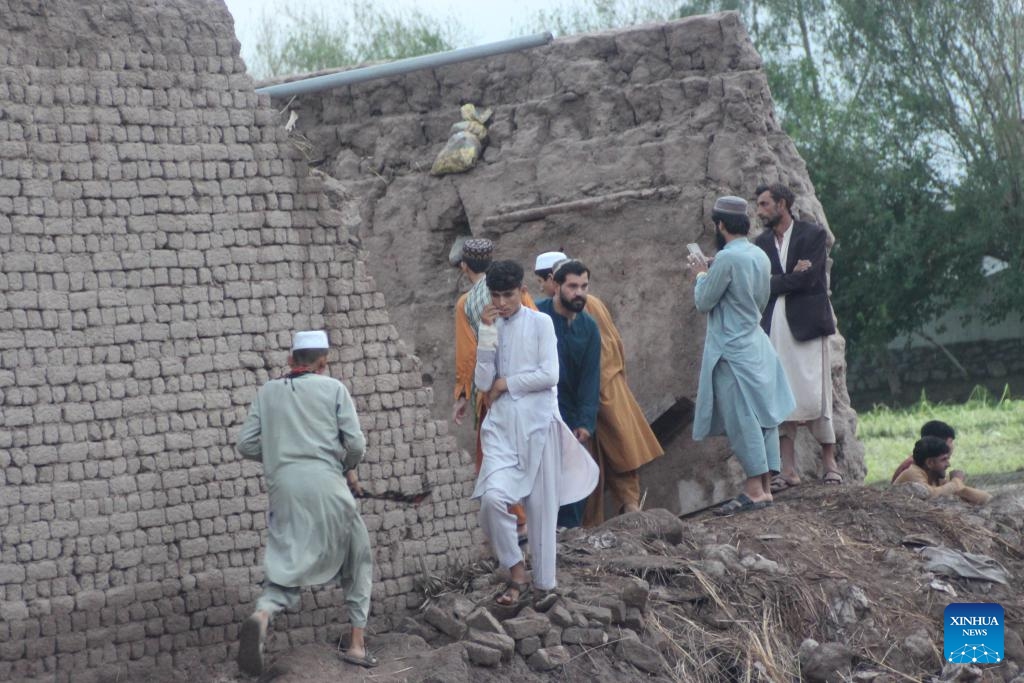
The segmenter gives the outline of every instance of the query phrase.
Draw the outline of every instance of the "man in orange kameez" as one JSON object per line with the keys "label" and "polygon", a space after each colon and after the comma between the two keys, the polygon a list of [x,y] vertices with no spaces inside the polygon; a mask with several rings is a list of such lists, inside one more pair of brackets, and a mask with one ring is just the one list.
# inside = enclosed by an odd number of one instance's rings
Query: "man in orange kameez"
{"label": "man in orange kameez", "polygon": [[[607,487],[623,513],[640,510],[640,488],[638,468],[662,455],[663,451],[627,383],[623,342],[606,305],[590,292],[584,309],[596,322],[601,336],[600,393],[596,433],[593,442],[593,454],[600,467],[601,479],[597,487],[588,500],[583,521],[583,526],[595,526],[604,522],[604,491]],[[562,252],[547,252],[536,257],[535,272],[545,296],[552,297],[558,288],[552,277],[554,265],[568,257]]]}

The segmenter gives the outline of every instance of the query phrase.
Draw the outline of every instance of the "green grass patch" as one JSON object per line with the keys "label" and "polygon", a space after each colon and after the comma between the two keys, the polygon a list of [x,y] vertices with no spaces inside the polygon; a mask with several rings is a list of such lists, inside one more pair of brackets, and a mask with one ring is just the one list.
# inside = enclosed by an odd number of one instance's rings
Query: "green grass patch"
{"label": "green grass patch", "polygon": [[877,404],[871,411],[859,413],[858,437],[866,448],[867,484],[888,483],[895,468],[911,454],[922,425],[929,420],[940,420],[952,425],[957,435],[951,468],[966,470],[971,481],[1024,471],[1024,400],[1011,398],[1007,387],[1002,396],[996,397],[982,387],[976,387],[967,401],[961,404],[931,403],[924,394],[918,402],[910,407],[893,409]]}

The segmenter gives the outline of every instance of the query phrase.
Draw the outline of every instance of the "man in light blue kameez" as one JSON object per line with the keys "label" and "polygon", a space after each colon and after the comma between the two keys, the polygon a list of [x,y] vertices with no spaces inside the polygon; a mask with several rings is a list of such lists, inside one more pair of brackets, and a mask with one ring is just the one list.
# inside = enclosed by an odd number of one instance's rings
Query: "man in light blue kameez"
{"label": "man in light blue kameez", "polygon": [[300,588],[336,580],[342,586],[352,630],[350,648],[341,655],[346,662],[373,667],[377,661],[365,650],[364,633],[369,611],[372,582],[372,557],[368,533],[350,489],[360,492],[354,469],[362,458],[366,443],[352,399],[344,383],[325,375],[328,351],[327,334],[321,331],[296,332],[289,360],[290,370],[286,377],[268,382],[260,390],[238,435],[237,449],[243,457],[263,462],[269,497],[268,537],[264,563],[265,577],[263,593],[241,631],[238,661],[241,671],[258,676],[263,670],[263,644],[272,615],[300,604]]}
{"label": "man in light blue kameez", "polygon": [[707,331],[702,361],[693,430],[693,440],[701,440],[708,436],[725,434],[747,477],[740,494],[716,510],[720,515],[767,507],[772,501],[769,478],[781,468],[778,435],[778,427],[793,410],[795,403],[783,369],[768,337],[760,326],[761,314],[770,297],[770,263],[766,253],[746,239],[750,227],[746,200],[726,195],[715,202],[712,217],[720,250],[710,265],[700,256],[691,254],[688,259],[690,278],[695,279],[694,298],[697,309],[708,314]]}

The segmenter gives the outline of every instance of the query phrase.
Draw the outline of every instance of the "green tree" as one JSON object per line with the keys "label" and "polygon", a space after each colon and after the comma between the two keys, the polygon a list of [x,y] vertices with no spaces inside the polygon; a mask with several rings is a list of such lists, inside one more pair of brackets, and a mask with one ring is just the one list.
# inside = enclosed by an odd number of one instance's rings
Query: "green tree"
{"label": "green tree", "polygon": [[304,5],[285,9],[282,15],[263,13],[257,34],[252,71],[259,77],[270,77],[295,73],[305,73],[375,61],[387,61],[454,49],[461,27],[452,19],[437,19],[418,10],[403,12],[379,7],[368,0],[357,0],[330,13]]}
{"label": "green tree", "polygon": [[[1020,0],[971,0],[935,2],[896,0],[835,0],[845,40],[836,40],[835,50],[847,66],[847,80],[856,73],[875,106],[867,106],[876,117],[898,123],[903,144],[914,144],[930,153],[931,167],[947,189],[951,222],[931,239],[952,239],[957,245],[956,254],[948,254],[951,277],[945,289],[954,298],[966,303],[978,300],[980,291],[988,290],[990,300],[981,312],[991,319],[1001,319],[1009,313],[1023,313],[1024,265],[1024,3]],[[1011,268],[986,281],[977,270],[983,253],[1009,261]]]}
{"label": "green tree", "polygon": [[669,20],[680,16],[679,3],[675,0],[581,0],[577,2],[553,6],[549,9],[538,11],[524,22],[519,31],[524,34],[550,30],[554,35],[569,35],[623,27],[643,23]]}

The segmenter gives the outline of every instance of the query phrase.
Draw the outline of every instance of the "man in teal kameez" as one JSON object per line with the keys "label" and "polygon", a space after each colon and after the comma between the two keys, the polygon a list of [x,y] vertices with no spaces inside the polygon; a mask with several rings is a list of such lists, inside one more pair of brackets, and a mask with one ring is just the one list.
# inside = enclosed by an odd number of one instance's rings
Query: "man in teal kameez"
{"label": "man in teal kameez", "polygon": [[712,215],[720,250],[710,265],[699,256],[689,255],[689,274],[695,281],[694,298],[697,309],[709,315],[693,427],[693,439],[699,441],[710,435],[725,434],[747,477],[741,494],[715,511],[721,515],[766,507],[772,502],[769,478],[781,468],[777,428],[793,410],[795,403],[783,369],[767,335],[760,326],[761,314],[770,297],[770,262],[764,251],[747,240],[750,225],[746,200],[728,196],[716,200]]}
{"label": "man in teal kameez", "polygon": [[296,332],[289,361],[291,371],[283,378],[270,381],[261,388],[238,435],[237,449],[243,457],[263,462],[269,497],[268,538],[264,562],[265,578],[263,592],[241,632],[238,660],[241,670],[258,676],[263,668],[263,640],[274,613],[299,606],[300,588],[338,580],[345,592],[345,601],[352,629],[351,646],[341,657],[352,663],[373,667],[377,661],[365,650],[364,631],[368,617],[372,583],[372,557],[368,533],[349,487],[360,491],[354,468],[361,461],[366,444],[353,401],[344,383],[325,375],[329,342],[323,331]]}
{"label": "man in teal kameez", "polygon": [[[557,290],[551,298],[538,303],[538,309],[552,318],[556,335],[559,365],[558,404],[561,417],[581,444],[589,449],[595,432],[600,399],[601,359],[601,337],[596,322],[585,311],[589,286],[589,269],[578,260],[567,259],[554,266],[552,274]],[[586,505],[586,499],[559,508],[558,527],[573,528],[581,526]]]}

